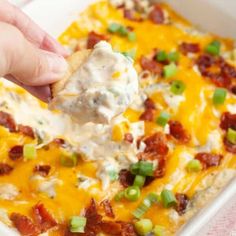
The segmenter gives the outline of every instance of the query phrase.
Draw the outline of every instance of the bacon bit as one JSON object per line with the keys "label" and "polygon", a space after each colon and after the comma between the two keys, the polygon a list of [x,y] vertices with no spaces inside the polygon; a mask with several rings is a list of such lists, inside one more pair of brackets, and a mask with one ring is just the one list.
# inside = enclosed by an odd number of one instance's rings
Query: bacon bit
{"label": "bacon bit", "polygon": [[19,132],[34,139],[35,137],[33,129],[29,126],[21,125],[22,124],[18,125],[18,132]]}
{"label": "bacon bit", "polygon": [[135,16],[135,11],[130,9],[124,9],[124,14],[123,12],[124,18],[128,19],[132,21],[141,22],[142,20],[142,18],[138,17]]}
{"label": "bacon bit", "polygon": [[49,165],[37,165],[35,166],[33,171],[39,174],[44,177],[48,176],[49,172],[50,172],[51,166]]}
{"label": "bacon bit", "polygon": [[121,235],[122,227],[123,226],[119,223],[110,221],[102,221],[101,226],[101,231],[106,234],[114,236],[112,235]]}
{"label": "bacon bit", "polygon": [[54,143],[61,147],[65,147],[66,145],[66,143],[64,139],[60,138],[56,138],[53,140],[53,144]]}
{"label": "bacon bit", "polygon": [[233,85],[231,88],[231,92],[235,95],[236,95],[236,85]]}
{"label": "bacon bit", "polygon": [[110,201],[107,199],[104,200],[100,203],[103,208],[105,213],[107,217],[115,218],[115,217]]}
{"label": "bacon bit", "polygon": [[45,232],[50,229],[57,225],[57,223],[56,221],[48,211],[42,203],[37,203],[33,208],[33,218],[35,222],[41,230],[41,232]]}
{"label": "bacon bit", "polygon": [[154,117],[154,110],[152,109],[147,109],[140,115],[139,119],[145,121],[153,121]]}
{"label": "bacon bit", "polygon": [[166,156],[160,156],[158,159],[158,165],[155,171],[154,172],[154,177],[157,178],[161,178],[165,175],[166,167]]}
{"label": "bacon bit", "polygon": [[87,221],[85,229],[85,235],[94,235],[94,236],[101,232],[101,227],[102,217],[97,211],[97,207],[95,202],[94,199],[91,199],[90,205],[86,208],[85,212],[85,216],[87,220]]}
{"label": "bacon bit", "polygon": [[149,59],[146,57],[142,56],[141,59],[140,63],[143,70],[147,70],[151,72],[156,74],[161,75],[163,70],[163,65],[162,65],[154,60],[153,59]]}
{"label": "bacon bit", "polygon": [[9,152],[8,155],[9,153],[9,158],[14,161],[20,159],[22,156],[23,158],[23,146],[21,145],[17,145],[13,147],[12,147]]}
{"label": "bacon bit", "polygon": [[228,141],[228,140],[225,136],[223,140],[225,147],[225,149],[229,152],[236,154],[236,144],[234,144]]}
{"label": "bacon bit", "polygon": [[13,170],[13,169],[14,168],[9,165],[5,163],[0,163],[0,176],[7,175]]}
{"label": "bacon bit", "polygon": [[122,186],[126,188],[127,187],[132,185],[134,180],[134,175],[132,175],[132,174],[129,170],[123,169],[119,172],[119,181]]}
{"label": "bacon bit", "polygon": [[236,130],[236,114],[232,114],[228,112],[226,112],[222,114],[220,123],[220,127],[224,130],[228,130],[230,128]]}
{"label": "bacon bit", "polygon": [[188,53],[197,53],[200,51],[200,47],[199,44],[195,43],[189,43],[183,42],[179,47],[180,51],[185,55]]}
{"label": "bacon bit", "polygon": [[16,124],[12,116],[8,113],[1,111],[0,112],[0,125],[6,127],[4,128],[8,128],[10,132],[16,132]]}
{"label": "bacon bit", "polygon": [[146,109],[155,109],[155,105],[154,101],[150,98],[148,98],[144,101],[144,105]]}
{"label": "bacon bit", "polygon": [[134,139],[132,134],[131,133],[127,133],[124,135],[124,139],[126,142],[133,143],[133,141]]}
{"label": "bacon bit", "polygon": [[189,202],[189,199],[187,195],[185,194],[180,193],[176,193],[175,196],[177,200],[177,204],[175,208],[175,209],[178,213],[179,215],[183,215],[185,213],[187,206]]}
{"label": "bacon bit", "polygon": [[120,222],[121,226],[122,224],[122,229],[121,236],[138,236],[138,235],[135,231],[133,224],[125,222]]}
{"label": "bacon bit", "polygon": [[91,49],[99,42],[103,40],[106,40],[107,42],[108,38],[106,35],[99,34],[93,31],[89,33],[87,43],[87,49]]}
{"label": "bacon bit", "polygon": [[41,232],[37,225],[34,224],[31,219],[23,215],[16,213],[12,213],[10,216],[10,218],[14,225],[20,233],[21,235],[26,236],[38,236]]}
{"label": "bacon bit", "polygon": [[203,167],[203,169],[206,169],[213,166],[219,166],[221,161],[223,157],[223,156],[219,154],[205,153],[198,153],[195,157],[195,159],[199,160],[201,163]]}
{"label": "bacon bit", "polygon": [[180,142],[184,144],[189,142],[190,141],[190,137],[187,133],[185,129],[183,127],[181,123],[177,121],[172,121],[172,120],[168,122],[170,127],[170,135]]}
{"label": "bacon bit", "polygon": [[156,4],[152,10],[149,14],[149,18],[153,23],[158,24],[163,24],[165,22],[165,18],[163,9],[159,6],[161,5]]}

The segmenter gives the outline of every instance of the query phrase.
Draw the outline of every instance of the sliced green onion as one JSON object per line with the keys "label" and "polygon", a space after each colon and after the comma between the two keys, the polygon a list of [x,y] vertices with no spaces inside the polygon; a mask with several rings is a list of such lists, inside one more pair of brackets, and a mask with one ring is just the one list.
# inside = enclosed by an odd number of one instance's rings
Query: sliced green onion
{"label": "sliced green onion", "polygon": [[170,117],[169,113],[162,111],[156,121],[156,123],[163,127],[167,124],[170,118]]}
{"label": "sliced green onion", "polygon": [[178,54],[180,53],[176,51],[174,52],[170,52],[168,55],[168,60],[171,62],[175,62],[179,61],[180,54]]}
{"label": "sliced green onion", "polygon": [[127,28],[124,26],[120,26],[118,30],[117,29],[117,33],[121,36],[127,36],[129,32]]}
{"label": "sliced green onion", "polygon": [[154,170],[154,168],[153,163],[145,161],[140,161],[139,164],[139,174],[145,176],[153,176]]}
{"label": "sliced green onion", "polygon": [[156,60],[159,62],[162,62],[167,60],[167,53],[164,51],[159,51],[156,56]]}
{"label": "sliced green onion", "polygon": [[145,183],[145,179],[146,179],[144,176],[140,175],[136,175],[134,181],[133,186],[136,186],[140,188],[143,187],[144,183]]}
{"label": "sliced green onion", "polygon": [[133,164],[131,164],[130,169],[131,173],[135,175],[138,175],[139,173],[139,162]]}
{"label": "sliced green onion", "polygon": [[164,227],[160,225],[156,225],[153,230],[154,236],[164,236],[165,230],[165,228]]}
{"label": "sliced green onion", "polygon": [[23,147],[23,155],[24,159],[28,160],[35,159],[37,155],[36,148],[34,144],[25,144]]}
{"label": "sliced green onion", "polygon": [[226,137],[229,142],[233,144],[236,144],[236,131],[230,128],[227,130],[227,134]]}
{"label": "sliced green onion", "polygon": [[146,213],[153,204],[158,202],[158,195],[154,193],[151,193],[149,194],[145,197],[141,203],[132,213],[132,215],[139,219],[140,218]]}
{"label": "sliced green onion", "polygon": [[135,59],[136,53],[136,49],[131,49],[131,50],[126,52],[122,52],[123,55],[127,57],[129,57],[133,59]]}
{"label": "sliced green onion", "polygon": [[121,25],[117,23],[111,23],[108,27],[108,31],[111,33],[115,33],[120,29]]}
{"label": "sliced green onion", "polygon": [[124,197],[125,191],[121,191],[117,193],[114,198],[115,201],[119,201],[123,199]]}
{"label": "sliced green onion", "polygon": [[136,40],[136,33],[134,32],[128,32],[128,40],[132,42]]}
{"label": "sliced green onion", "polygon": [[138,235],[143,236],[144,236],[151,232],[153,227],[152,221],[149,219],[140,219],[139,221],[135,222],[134,227],[135,225],[135,229],[138,234]]}
{"label": "sliced green onion", "polygon": [[168,208],[176,204],[176,202],[177,202],[175,197],[173,193],[169,190],[166,189],[162,191],[161,194],[161,199],[164,207],[167,208]]}
{"label": "sliced green onion", "polygon": [[187,165],[186,167],[189,172],[197,172],[201,170],[202,168],[201,162],[199,160],[195,159],[191,160],[190,160]]}
{"label": "sliced green onion", "polygon": [[227,93],[226,89],[222,88],[216,88],[214,92],[213,98],[213,102],[216,106],[217,105],[223,104],[226,98]]}
{"label": "sliced green onion", "polygon": [[77,165],[77,160],[78,162],[77,156],[74,152],[73,154],[62,154],[60,157],[60,161],[62,166],[69,167],[73,167]]}
{"label": "sliced green onion", "polygon": [[79,216],[73,216],[70,221],[70,232],[75,233],[84,233],[84,230],[86,225],[87,219],[85,217]]}
{"label": "sliced green onion", "polygon": [[171,84],[170,90],[173,94],[177,95],[181,95],[184,91],[186,87],[184,83],[182,82],[184,81],[178,80],[174,80]]}
{"label": "sliced green onion", "polygon": [[118,175],[117,171],[113,170],[109,171],[108,170],[108,174],[111,181],[114,181],[118,179]]}
{"label": "sliced green onion", "polygon": [[215,41],[212,42],[206,46],[205,51],[210,54],[216,56],[220,54],[220,49],[221,45],[220,42],[215,40]]}
{"label": "sliced green onion", "polygon": [[128,200],[130,201],[134,201],[138,200],[138,199],[140,196],[141,195],[139,187],[135,186],[131,186],[127,188],[126,188],[124,193],[124,197]]}
{"label": "sliced green onion", "polygon": [[175,76],[177,72],[177,66],[173,63],[170,64],[165,66],[164,65],[163,73],[165,78],[169,78]]}

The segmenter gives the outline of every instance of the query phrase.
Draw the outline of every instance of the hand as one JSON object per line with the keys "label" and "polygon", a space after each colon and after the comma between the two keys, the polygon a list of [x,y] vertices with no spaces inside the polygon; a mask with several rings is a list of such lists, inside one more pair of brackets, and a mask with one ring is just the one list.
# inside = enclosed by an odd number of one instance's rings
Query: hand
{"label": "hand", "polygon": [[46,102],[48,102],[51,97],[49,85],[62,77],[67,69],[67,64],[63,56],[67,56],[67,52],[65,50],[57,41],[52,38],[37,25],[19,9],[4,0],[0,0],[0,69],[0,77],[2,76],[21,86],[37,97]]}

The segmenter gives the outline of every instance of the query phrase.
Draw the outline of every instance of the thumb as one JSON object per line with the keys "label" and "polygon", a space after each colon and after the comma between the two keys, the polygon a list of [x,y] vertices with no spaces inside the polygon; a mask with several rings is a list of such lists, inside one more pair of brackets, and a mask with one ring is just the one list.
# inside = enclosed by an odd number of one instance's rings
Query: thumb
{"label": "thumb", "polygon": [[5,35],[0,41],[0,49],[3,53],[0,62],[0,76],[10,75],[20,82],[25,85],[32,86],[36,86],[47,85],[52,83],[62,78],[65,73],[67,69],[67,63],[63,57],[53,53],[36,48],[35,46],[25,39],[21,32],[16,28],[8,24],[0,23],[0,35]]}

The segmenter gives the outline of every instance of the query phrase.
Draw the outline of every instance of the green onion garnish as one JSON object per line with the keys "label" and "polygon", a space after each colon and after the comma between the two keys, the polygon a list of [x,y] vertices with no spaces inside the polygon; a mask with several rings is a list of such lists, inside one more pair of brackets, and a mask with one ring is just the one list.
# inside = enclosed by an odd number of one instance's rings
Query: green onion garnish
{"label": "green onion garnish", "polygon": [[111,23],[108,27],[108,31],[111,33],[115,33],[120,29],[121,25],[117,23]]}
{"label": "green onion garnish", "polygon": [[154,168],[153,163],[146,161],[140,161],[136,163],[131,165],[130,168],[131,173],[135,175],[149,176],[153,176]]}
{"label": "green onion garnish", "polygon": [[153,230],[154,236],[164,236],[165,230],[165,228],[164,227],[160,225],[156,225]]}
{"label": "green onion garnish", "polygon": [[178,54],[180,53],[176,51],[174,52],[170,52],[168,55],[168,60],[171,62],[175,62],[179,61],[180,54]]}
{"label": "green onion garnish", "polygon": [[24,159],[28,160],[35,159],[37,155],[36,148],[34,144],[25,144],[23,147],[23,155]]}
{"label": "green onion garnish", "polygon": [[161,193],[161,199],[164,207],[167,208],[168,208],[176,204],[177,203],[176,199],[174,195],[170,190],[164,189]]}
{"label": "green onion garnish", "polygon": [[156,60],[159,62],[163,62],[167,60],[167,53],[164,51],[159,51],[156,55]]}
{"label": "green onion garnish", "polygon": [[197,172],[201,170],[202,168],[201,162],[199,160],[195,159],[191,160],[190,160],[187,165],[186,167],[189,172]]}
{"label": "green onion garnish", "polygon": [[132,213],[132,215],[136,217],[137,218],[141,218],[148,210],[153,204],[158,202],[158,195],[154,193],[151,193],[149,194],[145,197],[141,203]]}
{"label": "green onion garnish", "polygon": [[170,90],[173,94],[177,95],[181,95],[184,91],[186,87],[184,83],[182,82],[184,81],[178,80],[174,80],[171,84]]}
{"label": "green onion garnish", "polygon": [[170,64],[165,66],[164,65],[163,73],[165,78],[169,78],[175,76],[177,72],[177,66],[173,63]]}
{"label": "green onion garnish", "polygon": [[129,32],[128,35],[128,40],[132,42],[136,40],[136,33],[134,32]]}
{"label": "green onion garnish", "polygon": [[128,200],[130,201],[134,201],[138,200],[138,199],[140,196],[141,195],[139,187],[135,186],[131,186],[127,188],[126,188],[124,193],[124,197]]}
{"label": "green onion garnish", "polygon": [[108,170],[108,174],[109,176],[111,181],[114,181],[118,179],[118,175],[117,171],[113,170],[109,171]]}
{"label": "green onion garnish", "polygon": [[170,117],[169,113],[162,111],[156,121],[156,123],[163,127],[167,124],[170,118]]}
{"label": "green onion garnish", "polygon": [[216,56],[220,54],[220,49],[221,45],[220,42],[215,40],[215,41],[212,42],[206,46],[205,51],[210,54]]}
{"label": "green onion garnish", "polygon": [[73,154],[62,154],[60,157],[60,161],[62,166],[69,167],[73,167],[77,165],[77,160],[78,162],[77,156],[74,152]]}
{"label": "green onion garnish", "polygon": [[134,181],[133,186],[136,186],[140,188],[143,187],[143,186],[145,182],[146,177],[145,179],[145,177],[140,175],[136,175]]}
{"label": "green onion garnish", "polygon": [[121,25],[117,31],[117,33],[121,36],[127,36],[129,32],[127,28],[126,27]]}
{"label": "green onion garnish", "polygon": [[226,89],[222,88],[216,88],[214,92],[213,98],[213,102],[215,105],[219,105],[224,103],[227,93]]}
{"label": "green onion garnish", "polygon": [[87,219],[85,217],[79,216],[73,216],[70,221],[70,232],[75,233],[84,233],[84,230],[86,225]]}
{"label": "green onion garnish", "polygon": [[229,142],[233,144],[236,144],[236,131],[230,128],[227,130],[227,132],[226,137]]}
{"label": "green onion garnish", "polygon": [[123,199],[124,197],[125,191],[121,191],[119,192],[114,196],[114,200],[117,201],[119,201]]}
{"label": "green onion garnish", "polygon": [[151,232],[153,227],[152,221],[149,219],[140,219],[139,221],[135,222],[134,227],[135,225],[135,229],[138,234],[138,235],[143,236],[144,236]]}

